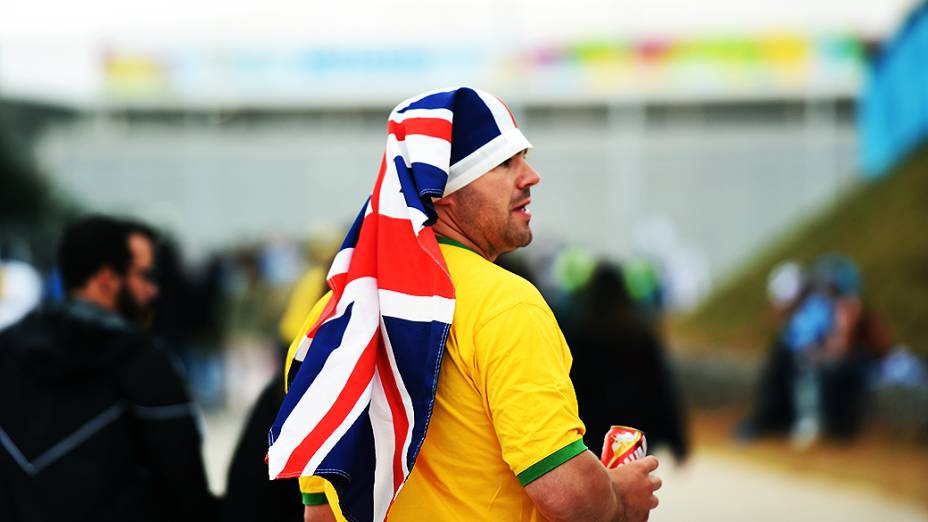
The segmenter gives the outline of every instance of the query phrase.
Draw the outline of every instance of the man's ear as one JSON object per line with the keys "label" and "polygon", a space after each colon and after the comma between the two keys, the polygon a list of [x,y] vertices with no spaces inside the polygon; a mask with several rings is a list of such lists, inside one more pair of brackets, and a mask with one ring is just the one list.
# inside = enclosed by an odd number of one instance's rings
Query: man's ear
{"label": "man's ear", "polygon": [[441,209],[445,210],[453,207],[455,203],[454,193],[451,195],[433,200],[432,202],[436,209]]}

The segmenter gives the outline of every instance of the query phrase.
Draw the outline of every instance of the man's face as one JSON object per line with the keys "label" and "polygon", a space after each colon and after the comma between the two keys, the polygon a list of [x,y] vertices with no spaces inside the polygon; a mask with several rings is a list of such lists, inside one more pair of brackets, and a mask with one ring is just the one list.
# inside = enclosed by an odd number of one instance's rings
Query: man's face
{"label": "man's face", "polygon": [[456,198],[455,212],[457,220],[464,229],[465,234],[492,259],[499,255],[529,244],[533,238],[529,224],[532,214],[527,208],[531,201],[530,188],[540,182],[540,176],[526,160],[525,155],[526,151],[522,151],[500,165],[448,197]]}
{"label": "man's face", "polygon": [[158,287],[153,279],[154,261],[154,249],[152,243],[146,236],[136,233],[129,236],[129,247],[132,259],[124,277],[124,282],[119,292],[117,304],[120,314],[130,321],[143,322],[150,318],[151,304],[158,294]]}

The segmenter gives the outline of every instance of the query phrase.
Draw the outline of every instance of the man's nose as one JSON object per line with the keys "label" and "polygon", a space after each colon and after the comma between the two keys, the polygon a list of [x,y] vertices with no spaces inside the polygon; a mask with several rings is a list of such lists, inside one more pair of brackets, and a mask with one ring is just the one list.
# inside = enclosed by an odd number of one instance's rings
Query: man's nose
{"label": "man's nose", "polygon": [[519,188],[527,188],[535,185],[539,183],[541,178],[539,173],[532,166],[532,165],[526,162],[525,165],[525,171],[521,177],[520,182]]}

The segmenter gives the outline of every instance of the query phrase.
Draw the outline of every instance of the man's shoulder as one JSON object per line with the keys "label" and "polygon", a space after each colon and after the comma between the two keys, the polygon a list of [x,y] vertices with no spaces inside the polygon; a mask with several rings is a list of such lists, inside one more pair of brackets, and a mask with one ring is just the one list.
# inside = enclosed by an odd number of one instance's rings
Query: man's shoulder
{"label": "man's shoulder", "polygon": [[526,279],[472,252],[468,251],[464,253],[458,252],[449,252],[446,258],[455,287],[475,286],[479,287],[500,288],[508,292],[538,294],[537,289]]}
{"label": "man's shoulder", "polygon": [[62,372],[78,371],[122,364],[140,355],[159,351],[152,336],[140,328],[125,321],[78,313],[64,305],[47,305],[33,312],[15,325],[0,333],[0,346],[15,353],[17,357],[31,361],[42,360],[44,366],[53,367]]}
{"label": "man's shoulder", "polygon": [[19,356],[22,352],[32,350],[37,347],[42,348],[62,344],[55,341],[63,337],[59,332],[61,325],[55,318],[49,308],[39,308],[31,312],[17,322],[0,332],[0,350],[6,355]]}
{"label": "man's shoulder", "polygon": [[[478,322],[491,316],[524,306],[550,310],[542,295],[533,284],[524,278],[501,267],[475,254],[470,253],[466,256],[459,253],[446,256],[455,288],[457,308]],[[462,316],[456,313],[457,318]]]}

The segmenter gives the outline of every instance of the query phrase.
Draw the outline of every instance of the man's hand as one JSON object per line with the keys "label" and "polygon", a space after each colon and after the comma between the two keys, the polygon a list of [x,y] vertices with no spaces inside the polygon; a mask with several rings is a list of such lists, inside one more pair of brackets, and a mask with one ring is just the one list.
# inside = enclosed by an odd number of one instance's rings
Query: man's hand
{"label": "man's hand", "polygon": [[658,468],[658,460],[652,456],[648,456],[642,459],[630,462],[613,469],[607,470],[611,480],[618,504],[619,519],[624,522],[642,522],[648,520],[650,510],[658,506],[658,499],[653,493],[662,486],[662,480],[649,474]]}
{"label": "man's hand", "polygon": [[304,515],[304,522],[336,522],[335,516],[332,510],[326,503],[322,505],[305,506]]}

